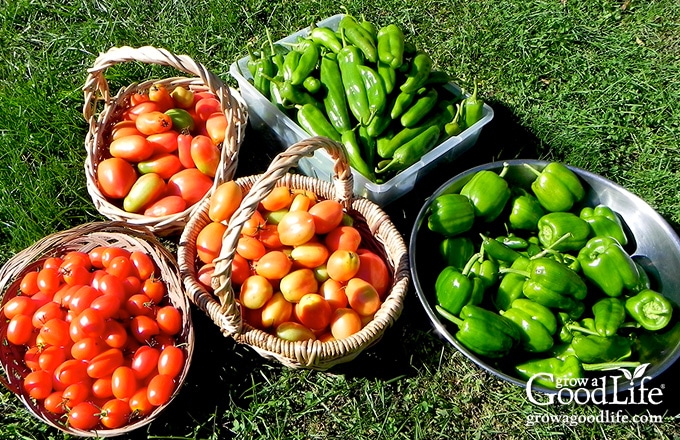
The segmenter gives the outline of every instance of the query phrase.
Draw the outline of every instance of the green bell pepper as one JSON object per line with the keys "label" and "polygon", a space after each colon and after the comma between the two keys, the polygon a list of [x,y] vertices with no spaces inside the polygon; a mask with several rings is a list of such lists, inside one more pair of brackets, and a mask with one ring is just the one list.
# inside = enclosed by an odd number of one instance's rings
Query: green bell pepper
{"label": "green bell pepper", "polygon": [[574,355],[566,356],[562,359],[555,357],[540,359],[535,359],[524,362],[515,366],[515,371],[523,378],[528,380],[534,376],[534,383],[553,389],[557,387],[557,383],[563,383],[571,379],[584,378],[584,372],[580,362]]}
{"label": "green bell pepper", "polygon": [[586,243],[590,235],[590,227],[586,221],[579,218],[576,214],[569,212],[551,212],[539,218],[538,225],[538,236],[541,243],[544,247],[557,251],[579,251]]}
{"label": "green bell pepper", "polygon": [[439,233],[446,236],[454,236],[470,230],[474,223],[474,208],[467,197],[457,194],[443,194],[434,199],[430,207],[431,212],[428,217],[428,227],[431,231]]}
{"label": "green bell pepper", "polygon": [[594,325],[595,329],[599,335],[607,337],[614,335],[625,321],[626,313],[623,302],[617,298],[613,298],[604,298],[598,301],[592,306],[592,310],[594,318]]}
{"label": "green bell pepper", "polygon": [[467,305],[462,308],[460,317],[451,314],[437,305],[436,310],[443,316],[458,326],[458,330],[455,334],[455,338],[464,346],[478,355],[494,358],[504,357],[520,340],[519,330],[513,322],[497,313],[474,305]]}
{"label": "green bell pepper", "polygon": [[509,272],[504,273],[499,284],[492,301],[495,307],[499,310],[507,310],[516,299],[524,297],[523,290],[523,285],[526,279],[524,272],[528,265],[530,260],[525,257],[520,257],[513,262],[510,268],[519,273]]}
{"label": "green bell pepper", "polygon": [[590,226],[592,230],[592,236],[606,236],[616,239],[623,247],[627,244],[628,240],[621,220],[613,210],[607,206],[601,204],[594,207],[584,207],[579,214],[580,218],[586,221]]}
{"label": "green bell pepper", "polygon": [[475,259],[479,258],[479,254],[476,254],[471,257],[462,270],[457,269],[452,266],[445,267],[439,274],[435,283],[435,294],[439,305],[451,314],[458,315],[463,307],[468,304],[472,304],[476,305],[482,302],[484,289],[481,279],[470,275],[470,269]]}
{"label": "green bell pepper", "polygon": [[554,343],[552,336],[556,328],[556,321],[552,312],[547,308],[530,300],[521,298],[513,301],[511,307],[500,314],[509,319],[517,325],[520,331],[521,344],[525,351],[537,353],[548,351],[553,347]]}
{"label": "green bell pepper", "polygon": [[447,266],[452,266],[457,269],[462,270],[471,257],[474,255],[476,250],[473,242],[468,236],[459,236],[455,237],[447,237],[443,239],[439,246],[439,250]]}
{"label": "green bell pepper", "polygon": [[633,291],[640,283],[640,275],[638,267],[628,254],[615,239],[605,236],[591,238],[578,253],[578,257],[584,276],[598,287],[607,295],[611,297],[621,296],[625,290]]}
{"label": "green bell pepper", "polygon": [[465,196],[470,199],[475,210],[475,216],[486,222],[492,222],[500,215],[511,195],[509,184],[504,178],[509,168],[507,162],[499,174],[489,170],[481,170],[475,173],[469,181],[460,189],[460,194]]}
{"label": "green bell pepper", "polygon": [[531,185],[531,189],[543,207],[549,212],[569,211],[575,203],[582,200],[585,196],[585,190],[577,175],[566,166],[558,162],[551,162],[540,172],[528,164],[524,164],[538,176]]}
{"label": "green bell pepper", "polygon": [[511,202],[511,211],[508,219],[510,228],[529,231],[538,231],[538,222],[541,217],[545,215],[545,211],[536,197],[524,190],[519,190],[518,194],[514,196]]}
{"label": "green bell pepper", "polygon": [[632,341],[625,337],[618,335],[614,335],[609,337],[605,337],[598,335],[586,335],[579,333],[575,333],[571,344],[579,360],[584,363],[599,363],[616,362],[630,357],[632,353]]}
{"label": "green bell pepper", "polygon": [[379,29],[377,36],[377,43],[378,59],[382,62],[388,65],[394,69],[398,69],[403,64],[404,50],[404,33],[398,25],[394,24],[389,24]]}
{"label": "green bell pepper", "polygon": [[526,313],[533,319],[541,323],[548,331],[550,335],[554,335],[557,330],[557,318],[553,312],[548,308],[540,304],[525,298],[518,298],[513,301],[511,307],[523,310]]}
{"label": "green bell pepper", "polygon": [[672,317],[673,306],[670,301],[658,292],[650,289],[646,289],[625,300],[625,308],[629,315],[644,328],[651,331],[656,331],[662,329],[668,325]]}

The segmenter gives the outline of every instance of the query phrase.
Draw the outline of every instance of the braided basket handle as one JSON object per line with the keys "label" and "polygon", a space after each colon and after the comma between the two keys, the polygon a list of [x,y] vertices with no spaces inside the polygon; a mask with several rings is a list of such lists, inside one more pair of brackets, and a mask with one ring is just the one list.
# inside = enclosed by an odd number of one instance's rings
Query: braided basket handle
{"label": "braided basket handle", "polygon": [[213,286],[216,286],[214,293],[220,299],[222,314],[229,309],[234,315],[231,320],[222,320],[222,326],[229,325],[234,327],[222,329],[228,334],[240,333],[242,327],[241,317],[237,307],[232,307],[235,301],[231,277],[231,268],[238,240],[245,222],[252,217],[260,202],[275,188],[278,181],[292,168],[296,166],[301,158],[313,155],[314,151],[321,148],[325,149],[334,161],[333,180],[337,200],[347,209],[351,206],[353,195],[353,179],[344,148],[337,142],[324,137],[312,137],[292,145],[285,151],[278,154],[267,169],[258,179],[243,199],[240,205],[231,217],[227,230],[222,240],[221,253],[215,261],[215,269],[213,277]]}

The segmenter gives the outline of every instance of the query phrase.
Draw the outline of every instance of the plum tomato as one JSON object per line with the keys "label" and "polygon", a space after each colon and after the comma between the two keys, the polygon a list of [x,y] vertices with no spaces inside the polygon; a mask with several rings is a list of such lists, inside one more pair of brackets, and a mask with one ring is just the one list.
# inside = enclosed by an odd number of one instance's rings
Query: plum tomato
{"label": "plum tomato", "polygon": [[290,246],[298,246],[310,240],[315,234],[314,220],[311,214],[306,211],[288,211],[281,219],[277,227],[281,243]]}
{"label": "plum tomato", "polygon": [[158,358],[157,367],[159,374],[167,375],[173,378],[177,378],[184,369],[185,359],[183,349],[173,345],[169,345],[162,349]]}
{"label": "plum tomato", "polygon": [[172,153],[157,153],[147,159],[137,163],[137,168],[141,174],[156,173],[163,179],[168,179],[183,168],[178,156]]}
{"label": "plum tomato", "polygon": [[97,183],[100,190],[105,197],[113,199],[123,199],[128,193],[137,179],[137,173],[132,165],[126,160],[119,157],[114,157],[103,160],[97,165]]}
{"label": "plum tomato", "polygon": [[228,221],[239,206],[243,197],[241,188],[235,181],[229,180],[218,185],[210,198],[208,215],[211,220],[219,222],[224,221]]}
{"label": "plum tomato", "polygon": [[295,306],[295,315],[302,324],[311,329],[323,329],[329,325],[332,312],[331,306],[325,298],[317,293],[309,293],[302,296],[299,301]]}
{"label": "plum tomato", "polygon": [[264,329],[276,327],[280,324],[284,322],[290,321],[293,310],[293,304],[286,300],[281,292],[275,292],[272,296],[261,309],[261,317],[260,321]]}
{"label": "plum tomato", "polygon": [[123,209],[128,212],[136,213],[140,212],[163,196],[166,190],[166,184],[162,177],[156,173],[144,174],[138,178],[123,201]]}
{"label": "plum tomato", "polygon": [[193,137],[191,144],[191,157],[196,166],[196,168],[206,175],[212,177],[214,177],[220,162],[220,150],[212,140],[207,136],[199,134]]}
{"label": "plum tomato", "polygon": [[191,114],[187,110],[180,108],[171,108],[164,113],[171,118],[174,129],[178,131],[191,131],[195,129],[195,122]]}
{"label": "plum tomato", "polygon": [[147,389],[147,398],[150,404],[154,406],[159,406],[163,405],[169,401],[175,388],[174,379],[168,375],[157,374],[148,382]]}
{"label": "plum tomato", "polygon": [[276,328],[275,333],[280,338],[288,341],[295,342],[309,340],[315,340],[316,337],[312,330],[297,322],[288,321],[280,324]]}
{"label": "plum tomato", "polygon": [[334,338],[339,339],[348,337],[360,331],[362,327],[362,320],[359,314],[351,308],[337,308],[333,313],[331,317],[330,326],[331,333]]}
{"label": "plum tomato", "polygon": [[153,150],[153,155],[175,153],[178,149],[178,141],[179,133],[173,129],[166,132],[154,134],[147,136],[147,140],[150,146]]}
{"label": "plum tomato", "polygon": [[142,135],[128,135],[112,141],[109,146],[109,152],[111,156],[135,163],[148,159],[154,152],[153,146],[149,145],[147,138]]}
{"label": "plum tomato", "polygon": [[379,309],[382,303],[376,290],[371,284],[360,278],[352,278],[347,283],[345,290],[350,307],[362,316],[371,316]]}
{"label": "plum tomato", "polygon": [[355,276],[359,269],[360,265],[360,260],[358,255],[356,252],[340,249],[331,253],[326,263],[326,269],[330,278],[342,282],[348,281]]}
{"label": "plum tomato", "polygon": [[179,195],[186,201],[188,206],[192,206],[203,198],[209,191],[213,184],[213,179],[200,171],[196,168],[188,168],[180,171],[174,175],[168,180],[167,189],[167,195]]}
{"label": "plum tomato", "polygon": [[212,114],[205,120],[205,129],[213,143],[216,145],[218,145],[224,141],[226,136],[226,132],[228,127],[228,123],[225,114],[220,111]]}
{"label": "plum tomato", "polygon": [[332,200],[322,200],[310,207],[308,211],[314,219],[316,234],[326,234],[340,225],[342,221],[344,213],[342,205],[338,201]]}
{"label": "plum tomato", "polygon": [[166,111],[174,106],[175,104],[170,91],[164,84],[154,84],[149,88],[148,95],[150,101],[155,102],[159,105],[161,111]]}
{"label": "plum tomato", "polygon": [[292,303],[297,303],[304,294],[309,293],[316,293],[318,290],[318,282],[313,271],[307,268],[302,268],[291,272],[281,279],[279,285],[279,289],[285,298]]}
{"label": "plum tomato", "polygon": [[196,239],[196,249],[198,258],[204,263],[210,263],[219,256],[222,245],[222,238],[227,229],[227,226],[220,222],[214,221],[209,223],[198,232]]}
{"label": "plum tomato", "polygon": [[159,308],[156,312],[156,320],[159,328],[162,333],[170,335],[177,335],[182,328],[182,317],[178,309],[171,305],[166,305]]}
{"label": "plum tomato", "polygon": [[174,101],[175,106],[184,109],[188,109],[194,106],[195,97],[193,91],[185,87],[181,86],[176,86],[170,93],[170,94]]}
{"label": "plum tomato", "polygon": [[259,309],[273,296],[273,286],[265,277],[258,275],[252,275],[245,280],[241,286],[239,296],[240,301],[242,305],[250,309]]}
{"label": "plum tomato", "polygon": [[382,301],[385,299],[391,283],[391,275],[386,263],[380,256],[375,253],[365,249],[360,249],[357,251],[360,261],[359,270],[355,276],[368,282],[376,289]]}
{"label": "plum tomato", "polygon": [[68,425],[74,428],[82,430],[90,430],[96,427],[99,423],[101,414],[101,410],[93,403],[89,401],[83,401],[72,407],[68,414]]}

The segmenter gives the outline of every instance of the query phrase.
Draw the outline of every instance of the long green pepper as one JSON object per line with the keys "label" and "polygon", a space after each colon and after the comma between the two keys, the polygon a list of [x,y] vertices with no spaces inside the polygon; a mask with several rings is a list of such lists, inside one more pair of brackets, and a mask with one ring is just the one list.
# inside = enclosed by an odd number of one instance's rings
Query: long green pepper
{"label": "long green pepper", "polygon": [[377,36],[377,48],[379,60],[389,65],[394,69],[398,69],[403,62],[404,52],[404,36],[403,32],[399,26],[395,24],[389,24],[379,29]]}
{"label": "long green pepper", "polygon": [[352,113],[359,123],[364,124],[368,123],[371,115],[367,93],[364,81],[358,66],[363,64],[363,57],[356,46],[346,45],[338,54],[337,58],[343,84],[349,108]]}
{"label": "long green pepper", "polygon": [[323,101],[324,107],[331,123],[339,133],[346,131],[351,129],[351,123],[346,95],[342,80],[341,74],[337,60],[337,56],[333,53],[328,53],[321,57],[320,70],[320,80],[326,91]]}

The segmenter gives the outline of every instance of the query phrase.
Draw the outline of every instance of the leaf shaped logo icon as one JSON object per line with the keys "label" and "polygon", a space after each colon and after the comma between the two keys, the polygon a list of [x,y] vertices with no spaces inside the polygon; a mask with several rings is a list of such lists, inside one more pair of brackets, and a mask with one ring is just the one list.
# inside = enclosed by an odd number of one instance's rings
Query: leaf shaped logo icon
{"label": "leaf shaped logo icon", "polygon": [[630,371],[624,368],[618,368],[618,369],[632,384],[633,378],[633,376]]}
{"label": "leaf shaped logo icon", "polygon": [[647,368],[651,364],[646,363],[640,365],[636,367],[632,374],[628,369],[622,368],[617,369],[622,373],[624,377],[630,381],[632,387],[634,380],[643,377],[645,373]]}

